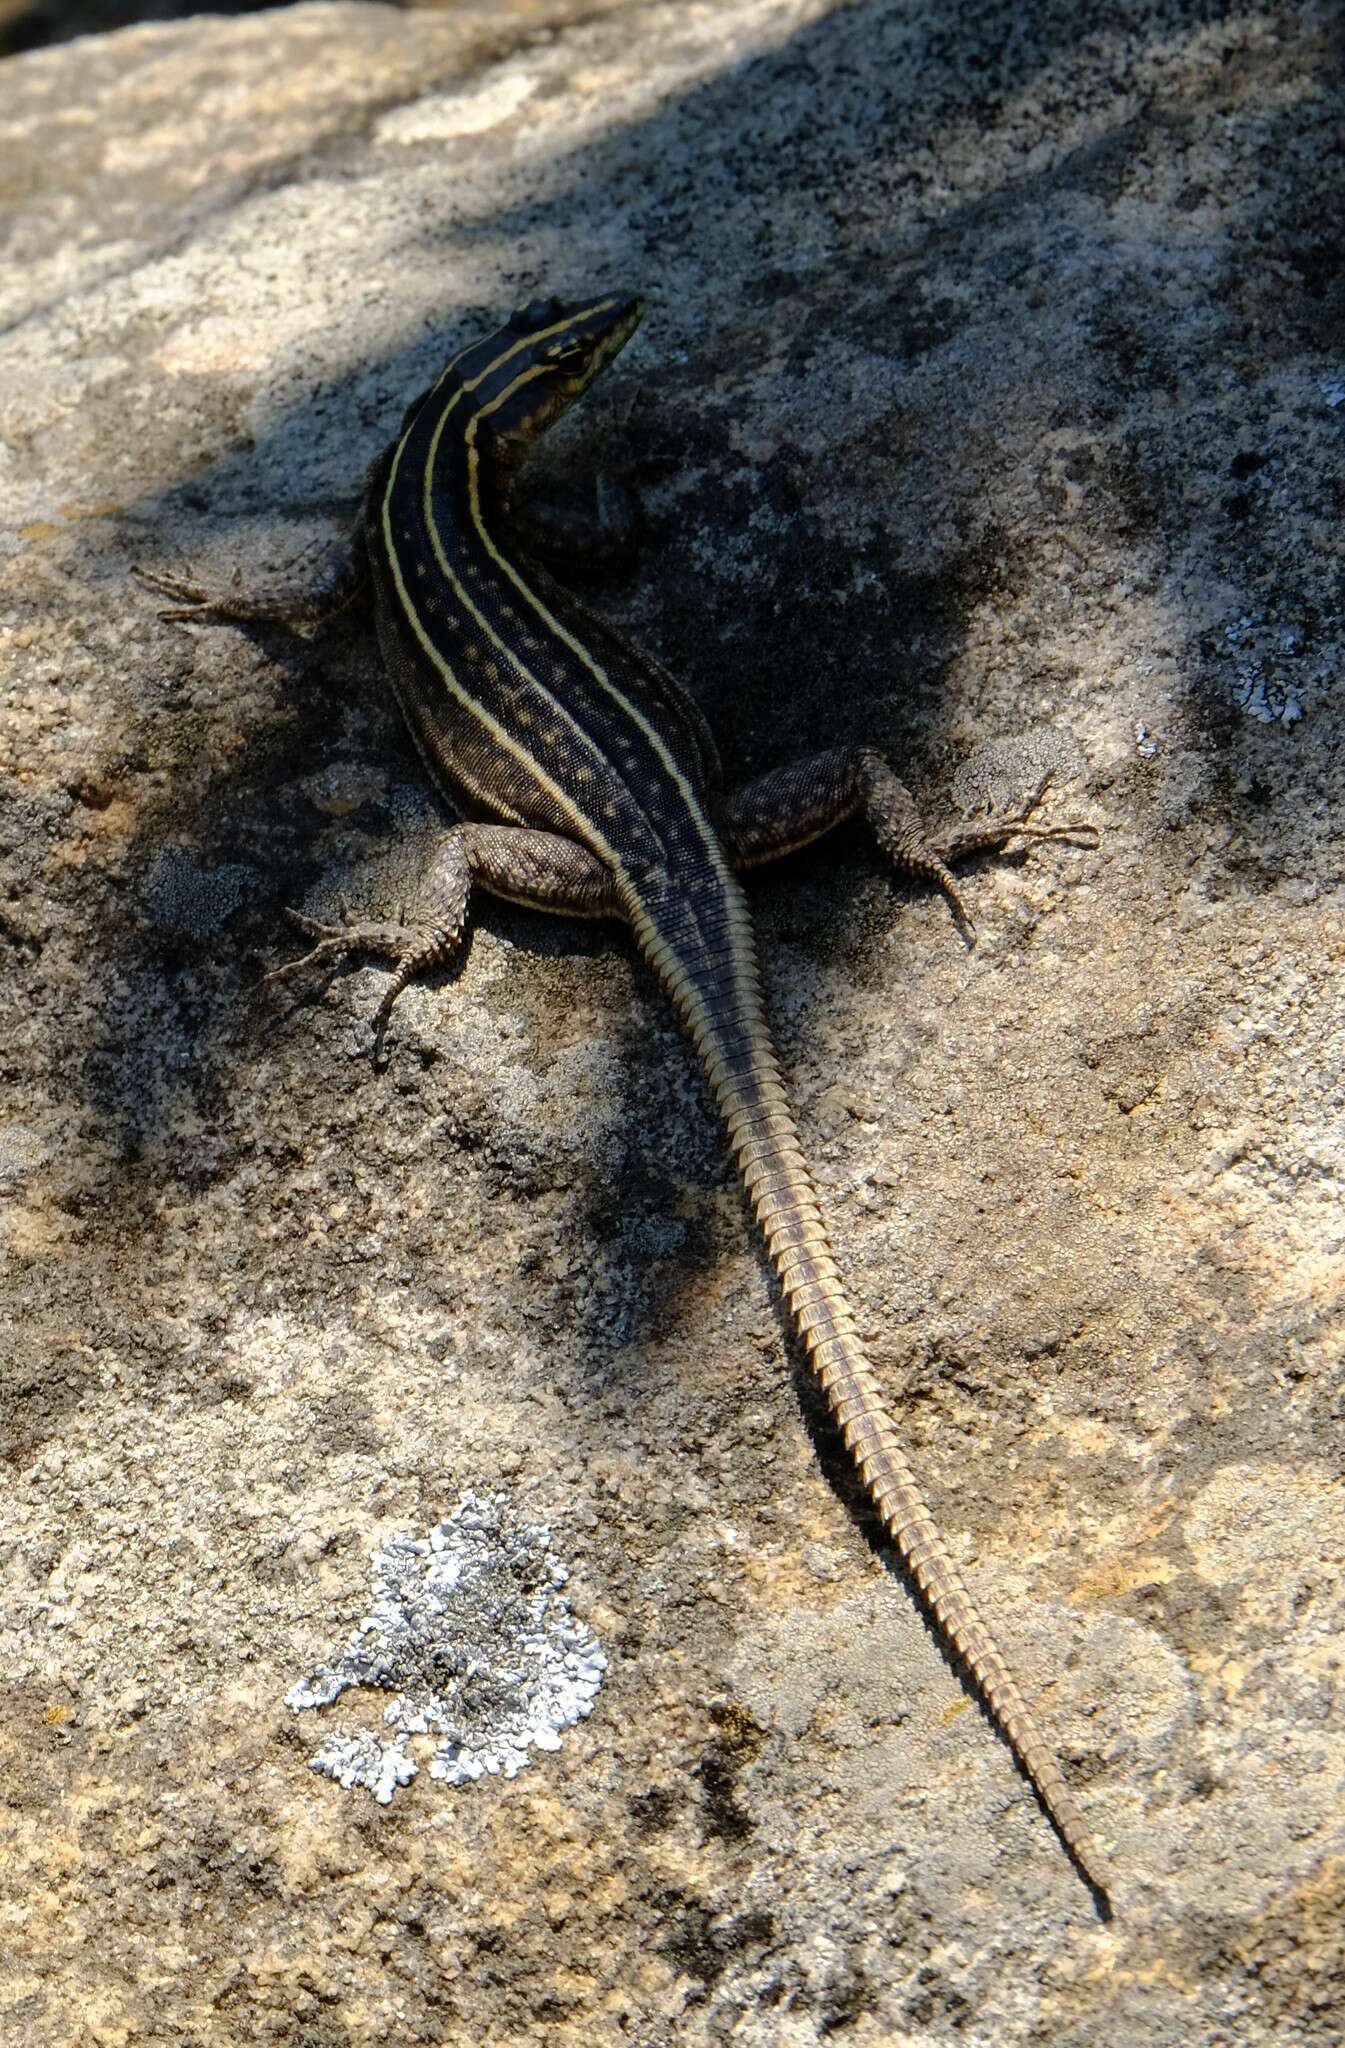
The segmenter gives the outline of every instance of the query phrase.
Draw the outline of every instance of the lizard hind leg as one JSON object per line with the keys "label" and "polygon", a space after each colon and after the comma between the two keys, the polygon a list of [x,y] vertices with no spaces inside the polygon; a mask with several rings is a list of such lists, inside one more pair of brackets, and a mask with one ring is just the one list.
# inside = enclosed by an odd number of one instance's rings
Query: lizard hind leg
{"label": "lizard hind leg", "polygon": [[1034,815],[1050,787],[1053,777],[1049,771],[1041,779],[1028,799],[1016,810],[970,820],[950,827],[930,842],[938,848],[943,859],[950,862],[985,851],[1001,851],[1012,839],[1039,840],[1059,840],[1085,848],[1096,848],[1100,837],[1097,827],[1085,821],[1071,820],[1055,824],[1035,823]]}
{"label": "lizard hind leg", "polygon": [[447,963],[459,949],[465,928],[472,878],[471,864],[458,829],[442,839],[424,876],[412,916],[385,921],[358,919],[342,898],[339,923],[325,923],[290,907],[284,912],[290,924],[314,942],[306,953],[281,965],[264,978],[269,982],[287,980],[315,966],[336,966],[352,954],[364,953],[392,962],[395,971],[372,1019],[375,1041],[381,1039],[397,999],[414,978]]}
{"label": "lizard hind leg", "polygon": [[913,796],[880,756],[868,750],[832,750],[793,761],[730,793],[722,825],[733,864],[740,869],[761,864],[802,847],[852,816],[861,813],[887,856],[904,871],[931,881],[944,892],[965,929],[972,931],[971,917],[947,862],[957,852],[928,835]]}
{"label": "lizard hind leg", "polygon": [[395,970],[372,1019],[375,1042],[381,1040],[397,999],[416,977],[448,963],[459,950],[466,928],[470,895],[474,882],[503,898],[545,910],[580,916],[607,916],[615,907],[608,871],[586,847],[542,830],[468,823],[453,827],[439,840],[422,878],[411,915],[390,921],[356,920],[343,901],[340,923],[324,923],[294,909],[285,913],[296,928],[315,942],[307,953],[268,974],[267,981],[284,980],[314,965],[335,964],[352,953],[368,953],[391,962]]}
{"label": "lizard hind leg", "polygon": [[955,862],[981,852],[1000,851],[1015,839],[1061,839],[1080,846],[1097,845],[1097,828],[1078,821],[1046,826],[1031,821],[1050,783],[1047,776],[1018,811],[929,831],[909,790],[876,751],[832,750],[790,762],[729,793],[720,825],[735,868],[750,868],[796,850],[858,813],[863,817],[886,855],[904,872],[930,881],[943,892],[969,941],[976,931],[967,904],[951,869]]}

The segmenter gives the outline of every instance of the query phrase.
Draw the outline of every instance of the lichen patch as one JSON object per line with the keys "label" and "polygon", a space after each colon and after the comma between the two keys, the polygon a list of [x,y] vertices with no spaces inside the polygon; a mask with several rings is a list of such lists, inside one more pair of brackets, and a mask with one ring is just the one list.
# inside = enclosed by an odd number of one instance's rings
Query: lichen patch
{"label": "lichen patch", "polygon": [[466,1492],[450,1515],[423,1538],[398,1533],[383,1546],[373,1562],[374,1605],[340,1654],[291,1688],[285,1702],[294,1712],[328,1706],[350,1687],[375,1687],[395,1696],[384,1712],[388,1740],[364,1730],[330,1733],[309,1761],[312,1768],[349,1788],[364,1786],[381,1805],[418,1773],[410,1745],[418,1736],[439,1738],[429,1762],[430,1776],[457,1785],[498,1773],[511,1778],[531,1761],[530,1752],[556,1750],[562,1730],[590,1712],[608,1661],[595,1635],[575,1617],[563,1592],[569,1568],[549,1550],[550,1529],[515,1518],[504,1495]]}

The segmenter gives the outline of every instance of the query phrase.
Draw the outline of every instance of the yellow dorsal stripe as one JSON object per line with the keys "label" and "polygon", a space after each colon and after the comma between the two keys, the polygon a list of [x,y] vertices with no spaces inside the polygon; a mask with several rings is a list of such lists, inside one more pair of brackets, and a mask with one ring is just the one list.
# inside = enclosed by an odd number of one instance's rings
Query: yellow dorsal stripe
{"label": "yellow dorsal stripe", "polygon": [[[397,443],[380,507],[384,548],[402,614],[450,694],[536,782],[571,822],[577,838],[594,846],[630,899],[633,925],[647,956],[655,960],[671,991],[680,1000],[697,1043],[727,1053],[729,1043],[721,1019],[714,1018],[665,940],[614,845],[515,736],[483,707],[456,674],[422,621],[404,578],[392,526],[392,498],[414,421]],[[714,830],[664,742],[590,654],[559,622],[495,547],[481,516],[474,414],[466,433],[469,473],[469,510],[478,539],[524,601],[579,659],[592,678],[647,740],[678,788],[722,886],[729,915],[727,935],[741,995],[747,999],[749,1018],[755,1021],[755,949],[737,900],[737,890]],[[430,505],[430,484],[441,437],[458,403],[523,348],[571,328],[573,316],[540,333],[520,337],[450,396],[436,421],[424,469],[423,509],[436,561],[458,600],[549,703],[573,726],[573,717],[498,637],[465,592],[445,554]],[[492,411],[542,367],[533,364],[510,383],[486,410]]]}
{"label": "yellow dorsal stripe", "polygon": [[531,365],[467,423],[465,435],[468,459],[469,511],[475,531],[496,567],[510,581],[523,604],[563,643],[587,671],[595,685],[604,692],[647,743],[674,784],[705,849],[709,863],[724,889],[729,916],[727,937],[735,966],[748,971],[755,957],[744,913],[739,907],[736,888],[717,835],[696,794],[660,734],[577,637],[559,621],[520,574],[496,546],[482,517],[476,432],[478,420],[490,414],[541,369]]}
{"label": "yellow dorsal stripe", "polygon": [[528,772],[568,818],[583,826],[618,882],[624,884],[633,903],[632,924],[647,955],[661,968],[671,992],[682,1001],[697,1045],[704,1049],[712,1046],[725,1055],[730,1048],[720,1020],[713,1017],[645,906],[615,847],[599,832],[521,743],[481,706],[460,681],[426,630],[410,601],[393,543],[388,506],[385,498],[383,522],[385,545],[399,601],[406,617],[421,646],[453,697],[489,732],[493,740]]}
{"label": "yellow dorsal stripe", "polygon": [[[545,329],[518,337],[451,395],[436,420],[423,471],[422,513],[438,568],[461,606],[498,651],[512,661],[558,717],[567,722],[578,741],[601,758],[601,751],[564,706],[523,663],[516,649],[508,645],[473,600],[453,568],[433,514],[432,485],[434,468],[444,431],[461,398],[473,392],[522,349],[571,330],[576,317],[572,314]],[[390,504],[406,443],[415,423],[400,440],[390,467],[383,503],[384,536],[390,559],[395,555],[390,526]],[[393,568],[403,609],[410,615],[415,606],[397,567]],[[572,804],[565,804],[566,814],[586,821],[591,842],[598,841],[605,850],[607,843]],[[479,538],[495,554],[479,517],[479,500],[474,502],[473,515]],[[502,397],[506,397],[530,375],[541,374],[542,365],[533,365],[527,373],[512,381]],[[616,302],[609,298],[587,308],[579,318],[592,317]],[[555,787],[526,749],[524,757],[540,779]],[[418,615],[411,623],[422,646],[426,646],[428,637]],[[437,390],[466,349],[454,358],[433,389]],[[438,657],[440,671],[447,675],[447,665]],[[488,716],[474,705],[483,722],[489,723]]]}
{"label": "yellow dorsal stripe", "polygon": [[[488,377],[525,347],[569,331],[577,317],[571,313],[549,327],[532,333],[522,333],[474,378],[468,381],[453,396],[445,410],[445,417],[463,391],[474,391]],[[457,364],[480,343],[474,341],[467,344],[451,358],[427,394],[427,398],[433,397],[440,389]],[[590,318],[608,309],[616,301],[609,297],[584,308],[579,318]]]}
{"label": "yellow dorsal stripe", "polygon": [[413,603],[403,577],[392,530],[390,506],[392,488],[404,443],[399,443],[391,468],[382,508],[382,526],[385,551],[402,612],[422,648],[453,698],[490,733],[492,740],[531,774],[567,817],[583,825],[614,873],[624,877],[625,872],[615,847],[598,832],[561,788],[516,738],[480,704],[455,673],[423,623]]}
{"label": "yellow dorsal stripe", "polygon": [[509,386],[469,421],[465,433],[468,458],[469,507],[475,530],[497,568],[511,582],[522,601],[586,668],[594,681],[641,734],[675,784],[694,821],[716,872],[727,876],[728,870],[720,843],[693,790],[661,736],[632,701],[618,688],[582,642],[559,621],[494,543],[481,514],[479,479],[479,452],[476,446],[476,422],[492,413],[541,368],[536,365],[513,380]]}
{"label": "yellow dorsal stripe", "polygon": [[[425,461],[422,483],[422,514],[437,567],[462,608],[497,652],[510,661],[558,720],[564,722],[575,739],[603,767],[610,766],[599,744],[586,732],[574,715],[529,667],[518,650],[496,628],[470,594],[453,567],[434,515],[432,494],[434,471],[442,436],[456,400],[456,393],[437,421]],[[499,559],[480,516],[479,499],[472,499],[471,513],[477,538],[495,559]],[[502,400],[530,378],[543,373],[543,365],[535,365],[515,379],[502,395]],[[504,355],[480,374],[485,377],[505,359]],[[577,814],[584,817],[590,833],[593,828],[584,813]]]}
{"label": "yellow dorsal stripe", "polygon": [[[521,334],[486,365],[475,378],[466,381],[451,396],[442,409],[436,425],[428,468],[432,463],[444,426],[462,396],[475,390],[523,348],[569,331],[575,317],[571,315],[534,334]],[[423,405],[399,439],[390,468],[382,507],[385,538],[388,538],[388,501],[398,473],[405,444],[419,423]],[[437,393],[458,363],[479,344],[469,343],[452,357],[431,389],[426,402]],[[590,317],[605,310],[616,302],[609,298],[586,308],[583,317]]]}
{"label": "yellow dorsal stripe", "polygon": [[[391,523],[391,504],[405,448],[420,419],[422,407],[398,440],[389,469],[380,512],[385,551],[402,611],[423,649],[430,657],[452,695],[543,784],[571,819],[582,816],[528,752],[510,740],[503,727],[485,712],[458,679],[424,627],[402,575]],[[540,331],[521,334],[448,398],[437,420],[426,468],[428,501],[428,479],[443,429],[462,396],[474,390],[521,350],[539,341],[563,334],[571,329],[573,314]],[[478,344],[470,343],[450,360],[429,394],[437,392],[458,362]],[[590,827],[590,833],[604,857],[616,865],[613,851],[603,836]],[[452,576],[441,552],[437,531],[430,519],[431,540],[443,571]],[[598,314],[616,302],[607,298],[586,309],[587,314]],[[457,579],[452,578],[457,595],[466,601]]]}

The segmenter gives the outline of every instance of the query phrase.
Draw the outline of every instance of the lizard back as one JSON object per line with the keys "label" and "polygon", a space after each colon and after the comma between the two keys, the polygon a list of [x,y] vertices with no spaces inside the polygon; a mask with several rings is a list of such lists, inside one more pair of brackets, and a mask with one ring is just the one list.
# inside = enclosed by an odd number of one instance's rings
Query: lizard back
{"label": "lizard back", "polygon": [[572,364],[574,331],[616,325],[612,353],[640,317],[639,302],[605,299],[588,309],[526,308],[521,332],[512,327],[461,352],[408,414],[401,434],[376,467],[366,497],[365,525],[382,653],[397,699],[433,775],[466,814],[537,826],[580,840],[617,876],[661,866],[694,875],[716,839],[710,813],[721,779],[713,739],[692,703],[663,670],[594,618],[536,564],[521,568],[508,535],[508,499],[520,448],[585,387],[607,356]]}

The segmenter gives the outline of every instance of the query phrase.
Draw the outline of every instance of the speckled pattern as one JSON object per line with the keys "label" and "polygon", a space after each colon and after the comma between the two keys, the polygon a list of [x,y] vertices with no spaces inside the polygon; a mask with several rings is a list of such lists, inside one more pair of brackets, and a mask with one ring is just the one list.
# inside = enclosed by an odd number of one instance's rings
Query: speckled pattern
{"label": "speckled pattern", "polygon": [[504,1495],[468,1493],[424,1538],[400,1531],[383,1544],[374,1561],[374,1603],[343,1649],[289,1689],[285,1704],[296,1712],[325,1709],[353,1688],[396,1695],[382,1710],[382,1731],[330,1725],[309,1765],[349,1789],[362,1785],[383,1805],[418,1773],[417,1752],[428,1757],[430,1775],[454,1786],[471,1785],[487,1774],[513,1777],[531,1761],[529,1751],[555,1752],[563,1730],[591,1712],[608,1661],[594,1635],[575,1619],[563,1589],[569,1568],[550,1551],[547,1526],[525,1521]]}
{"label": "speckled pattern", "polygon": [[[679,2044],[1203,2048],[1334,2043],[1345,1998],[1342,1415],[1341,443],[1345,428],[1344,53],[1337,9],[1301,6],[1076,5],[727,2],[619,8],[556,26],[341,6],[138,30],[14,61],[0,96],[0,182],[11,210],[0,342],[0,944],[14,996],[0,1021],[0,1415],[8,1471],[0,1561],[0,2037],[31,2044]],[[754,883],[772,1015],[855,1305],[939,1514],[1051,1728],[1118,1871],[1118,1919],[1100,1924],[1011,1765],[888,1571],[784,1336],[688,1052],[619,934],[483,906],[462,971],[403,997],[382,1071],[366,1055],[380,969],[343,973],[322,998],[256,988],[289,949],[281,903],[396,910],[438,821],[357,622],[316,641],[159,625],[129,563],[265,581],[319,556],[368,463],[445,351],[533,291],[645,290],[647,324],[545,459],[634,467],[649,530],[639,572],[595,596],[694,686],[740,776],[817,745],[881,745],[935,810],[969,756],[994,781],[1044,746],[1105,841],[971,873],[980,943],[968,954],[938,900],[892,886],[856,834]],[[521,1497],[575,1571],[567,1593],[612,1660],[593,1713],[518,1777],[445,1792],[423,1772],[384,1808],[308,1771],[313,1722],[283,1697],[366,1612],[369,1559],[470,1489]]]}

